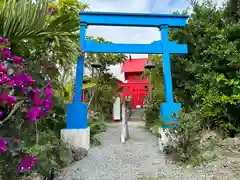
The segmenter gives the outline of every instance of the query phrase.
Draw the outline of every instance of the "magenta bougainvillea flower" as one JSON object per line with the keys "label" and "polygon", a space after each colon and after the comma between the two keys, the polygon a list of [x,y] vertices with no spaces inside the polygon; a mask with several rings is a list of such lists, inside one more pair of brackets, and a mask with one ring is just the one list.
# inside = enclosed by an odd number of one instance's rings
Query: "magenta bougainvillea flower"
{"label": "magenta bougainvillea flower", "polygon": [[52,100],[46,100],[44,101],[43,102],[43,106],[44,110],[48,110],[52,108]]}
{"label": "magenta bougainvillea flower", "polygon": [[35,106],[33,107],[29,109],[28,108],[27,114],[27,118],[30,120],[34,121],[38,118],[40,117],[41,111],[40,107],[39,106]]}
{"label": "magenta bougainvillea flower", "polygon": [[15,97],[15,96],[8,95],[7,93],[2,93],[0,96],[0,102],[2,102],[8,104],[9,106],[13,106],[16,98]]}
{"label": "magenta bougainvillea flower", "polygon": [[8,43],[8,39],[3,37],[0,37],[0,43],[7,44]]}
{"label": "magenta bougainvillea flower", "polygon": [[13,57],[12,56],[12,53],[8,50],[10,49],[4,48],[3,49],[3,57],[8,59],[9,58]]}
{"label": "magenta bougainvillea flower", "polygon": [[8,95],[7,103],[11,106],[13,106],[16,99],[16,97],[14,96]]}
{"label": "magenta bougainvillea flower", "polygon": [[15,57],[12,57],[12,61],[16,63],[23,63],[25,61],[23,59],[17,56],[13,56]]}
{"label": "magenta bougainvillea flower", "polygon": [[53,97],[53,92],[51,87],[46,88],[43,92],[45,94],[45,98],[48,99],[54,98]]}
{"label": "magenta bougainvillea flower", "polygon": [[4,65],[0,64],[0,72],[3,73],[7,73],[8,71],[8,70]]}
{"label": "magenta bougainvillea flower", "polygon": [[6,74],[0,74],[0,84],[4,84],[9,83],[10,79]]}
{"label": "magenta bougainvillea flower", "polygon": [[[16,97],[13,95],[9,95],[8,92],[20,92],[20,95],[24,96],[27,94],[32,94],[28,97],[30,97],[30,105],[28,109],[27,108],[27,113],[26,117],[30,120],[36,120],[36,119],[41,117],[46,116],[46,111],[52,108],[52,103],[53,94],[51,86],[46,87],[46,88],[41,91],[39,89],[35,89],[31,90],[31,86],[35,85],[35,81],[27,72],[23,71],[24,72],[19,72],[18,66],[12,66],[11,68],[11,72],[9,75],[9,71],[8,67],[9,63],[5,63],[5,62],[10,61],[18,65],[24,63],[23,59],[17,56],[12,56],[12,54],[9,48],[5,47],[0,48],[0,53],[2,52],[3,56],[0,60],[0,82],[1,86],[5,86],[7,89],[7,91],[3,91],[0,96],[0,102],[4,102],[9,107],[13,106],[16,101]],[[0,43],[2,44],[6,44],[8,43],[8,39],[1,37],[0,38]],[[13,68],[15,67],[16,69]]]}
{"label": "magenta bougainvillea flower", "polygon": [[32,90],[31,94],[32,93],[31,99],[33,104],[33,105],[37,106],[41,106],[43,102],[44,101],[40,99],[40,90],[38,89],[34,89],[36,90]]}
{"label": "magenta bougainvillea flower", "polygon": [[4,139],[0,139],[0,153],[6,152],[7,150],[7,141]]}
{"label": "magenta bougainvillea flower", "polygon": [[19,78],[23,83],[25,86],[29,86],[35,83],[35,80],[31,79],[33,78],[27,73],[25,72],[19,76]]}
{"label": "magenta bougainvillea flower", "polygon": [[33,169],[37,162],[37,156],[35,155],[28,155],[30,156],[26,156],[22,158],[20,167],[19,167],[18,171],[21,173],[26,171],[30,171],[33,170]]}
{"label": "magenta bougainvillea flower", "polygon": [[[24,60],[20,57],[12,55],[10,48],[6,47],[9,40],[0,36],[0,44],[3,44],[4,48],[0,46],[0,85],[1,89],[0,98],[0,103],[4,105],[4,107],[8,108],[12,108],[19,99],[24,100],[25,104],[22,108],[26,108],[21,112],[26,112],[26,116],[27,120],[35,121],[39,118],[44,117],[48,115],[47,111],[52,108],[53,104],[53,93],[52,88],[50,83],[48,83],[48,86],[41,90],[37,89],[37,85],[35,80],[30,76],[28,72],[24,71]],[[28,171],[33,169],[37,162],[37,155],[27,155],[22,158],[20,166],[18,170],[21,173],[25,171]],[[5,139],[3,137],[0,141],[0,153],[5,153],[8,149],[7,147],[9,142]],[[15,141],[15,146],[18,147],[20,146],[20,140]],[[3,118],[4,112],[0,111],[0,120],[4,119]]]}

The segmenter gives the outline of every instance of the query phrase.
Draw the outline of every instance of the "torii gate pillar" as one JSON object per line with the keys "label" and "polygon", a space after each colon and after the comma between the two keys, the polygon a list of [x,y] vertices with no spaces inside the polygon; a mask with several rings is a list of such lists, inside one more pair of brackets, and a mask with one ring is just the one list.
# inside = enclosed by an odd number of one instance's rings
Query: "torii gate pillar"
{"label": "torii gate pillar", "polygon": [[[133,54],[163,54],[163,68],[164,76],[165,96],[166,102],[160,105],[160,116],[165,124],[162,128],[171,128],[175,121],[176,121],[181,109],[181,103],[175,103],[173,99],[172,81],[170,63],[170,54],[187,54],[187,45],[168,41],[168,28],[182,27],[185,26],[188,16],[183,15],[153,14],[125,13],[97,12],[80,12],[80,47],[82,51],[93,53],[110,53]],[[77,65],[76,80],[74,103],[67,106],[67,114],[66,129],[62,130],[62,136],[65,141],[76,147],[81,147],[89,149],[90,137],[89,129],[87,125],[87,105],[81,102],[82,82],[83,78],[84,58],[84,54],[78,57]],[[152,27],[160,29],[161,37],[161,41],[155,41],[151,44],[124,44],[102,43],[97,43],[92,40],[86,40],[86,33],[87,27],[92,25],[105,26],[119,26],[142,27]]]}

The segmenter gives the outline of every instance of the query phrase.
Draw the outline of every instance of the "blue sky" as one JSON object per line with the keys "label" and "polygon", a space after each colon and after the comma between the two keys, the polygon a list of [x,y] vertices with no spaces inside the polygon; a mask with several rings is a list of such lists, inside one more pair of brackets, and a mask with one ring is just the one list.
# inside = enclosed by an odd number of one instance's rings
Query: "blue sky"
{"label": "blue sky", "polygon": [[[186,9],[189,5],[187,0],[81,0],[81,2],[85,2],[89,4],[90,8],[90,11],[118,12],[139,13],[162,13],[160,14],[170,13],[174,11],[181,11]],[[138,43],[136,44],[145,43],[150,43],[153,41],[160,40],[160,33],[158,29],[150,28],[142,28],[120,27],[102,27],[96,26],[98,27],[88,27],[87,35],[91,36],[95,36],[102,37],[107,40],[111,41],[114,43]],[[110,67],[112,73],[117,77],[123,81],[123,75],[121,74],[121,70],[120,65]],[[212,0],[216,4],[221,4],[227,0]],[[132,55],[132,57],[147,57],[147,55]],[[200,0],[198,1],[204,1]]]}

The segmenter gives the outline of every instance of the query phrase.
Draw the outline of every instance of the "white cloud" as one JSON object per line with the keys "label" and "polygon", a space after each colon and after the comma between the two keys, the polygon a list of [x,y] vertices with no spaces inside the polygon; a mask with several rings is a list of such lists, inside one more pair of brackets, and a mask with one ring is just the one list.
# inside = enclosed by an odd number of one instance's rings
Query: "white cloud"
{"label": "white cloud", "polygon": [[[88,29],[88,35],[93,36],[99,36],[104,38],[107,40],[117,43],[149,43],[155,40],[159,39],[160,35],[159,31],[157,29],[149,28],[143,28],[121,27],[108,27],[94,26],[90,26]],[[130,0],[132,1],[126,0],[84,0],[90,5],[90,9],[93,11],[98,11],[123,12],[127,12],[146,13],[150,13],[148,6],[148,1],[150,0]],[[141,3],[138,2],[141,1]]]}

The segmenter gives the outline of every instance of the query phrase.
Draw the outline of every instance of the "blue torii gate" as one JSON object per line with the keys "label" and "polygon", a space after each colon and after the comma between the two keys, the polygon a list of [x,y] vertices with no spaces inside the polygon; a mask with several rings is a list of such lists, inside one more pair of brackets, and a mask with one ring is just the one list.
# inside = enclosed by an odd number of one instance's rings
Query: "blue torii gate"
{"label": "blue torii gate", "polygon": [[[181,103],[174,103],[172,84],[172,80],[170,60],[170,54],[187,54],[187,44],[178,44],[175,42],[168,42],[168,28],[173,28],[184,27],[187,22],[188,16],[184,15],[153,14],[125,13],[101,12],[80,12],[80,47],[82,51],[93,53],[112,53],[135,54],[163,54],[163,69],[164,77],[165,97],[166,103],[162,103],[160,107],[160,116],[166,125],[171,120],[173,123],[181,110]],[[86,40],[86,30],[89,25],[112,26],[119,26],[142,27],[152,27],[159,28],[161,35],[161,41],[156,41],[151,44],[119,44],[101,43],[97,43],[92,40]],[[88,127],[87,112],[87,104],[81,102],[83,74],[84,66],[84,54],[79,56],[77,62],[76,81],[74,101],[73,104],[67,104],[67,112],[66,129],[84,129]],[[165,127],[171,127],[169,124]]]}

